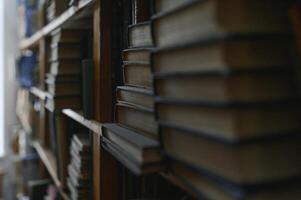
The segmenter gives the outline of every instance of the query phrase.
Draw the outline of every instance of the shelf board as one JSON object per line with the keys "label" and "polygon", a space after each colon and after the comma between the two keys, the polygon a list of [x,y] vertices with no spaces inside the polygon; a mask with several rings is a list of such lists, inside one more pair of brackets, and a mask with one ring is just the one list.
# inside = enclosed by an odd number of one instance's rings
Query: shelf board
{"label": "shelf board", "polygon": [[48,24],[29,38],[25,39],[20,43],[19,48],[22,50],[24,50],[32,48],[38,45],[39,40],[45,36],[49,35],[51,32],[58,28],[64,28],[70,26],[70,24],[76,24],[76,20],[80,17],[85,17],[87,13],[92,13],[89,9],[91,4],[95,0],[87,0],[82,3],[80,3],[76,6],[72,6],[69,8],[58,17],[54,20]]}
{"label": "shelf board", "polygon": [[84,117],[81,113],[82,112],[75,111],[71,109],[63,109],[63,114],[64,114],[70,118],[81,124],[89,129],[95,133],[102,135],[102,128],[101,130],[102,124],[94,120],[89,120],[85,118]]}
{"label": "shelf board", "polygon": [[41,160],[44,164],[46,168],[53,180],[53,181],[58,189],[60,194],[63,198],[65,200],[71,200],[63,189],[60,181],[58,177],[56,167],[57,169],[56,161],[52,153],[47,149],[43,148],[41,144],[38,142],[33,142],[32,145],[36,150]]}
{"label": "shelf board", "polygon": [[36,87],[32,87],[30,90],[30,93],[34,95],[42,100],[45,100],[47,96],[47,93],[44,91]]}

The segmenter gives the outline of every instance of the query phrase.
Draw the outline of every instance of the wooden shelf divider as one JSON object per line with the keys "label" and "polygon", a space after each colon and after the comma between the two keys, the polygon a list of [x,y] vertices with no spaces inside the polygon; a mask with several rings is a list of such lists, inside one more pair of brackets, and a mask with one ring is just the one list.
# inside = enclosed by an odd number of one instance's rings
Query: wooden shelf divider
{"label": "wooden shelf divider", "polygon": [[[73,18],[80,13],[85,10],[88,9],[94,0],[87,0],[82,3],[78,4],[77,6],[73,6],[68,9],[64,12],[57,18],[48,24],[29,38],[25,39],[20,43],[19,47],[22,51],[23,50],[29,49],[35,47],[39,44],[40,39],[48,35],[53,31],[58,28],[63,28],[63,26],[68,24],[66,23],[72,21]],[[93,11],[91,9],[91,15]],[[76,23],[76,20],[74,20],[74,23]]]}
{"label": "wooden shelf divider", "polygon": [[73,109],[63,109],[63,114],[64,114],[68,117],[81,124],[95,133],[96,133],[102,136],[102,129],[101,131],[102,124],[94,120],[89,120],[83,117],[83,116],[80,112],[72,110]]}
{"label": "wooden shelf divider", "polygon": [[37,143],[36,141],[32,143],[32,145],[36,150],[41,160],[44,164],[54,183],[58,189],[60,194],[64,200],[70,200],[70,199],[67,194],[63,189],[60,181],[57,174],[57,168],[56,161],[52,153],[48,150],[42,147],[42,146],[38,141]]}
{"label": "wooden shelf divider", "polygon": [[47,96],[46,92],[36,87],[33,87],[30,89],[30,93],[34,95],[42,100],[45,100]]}

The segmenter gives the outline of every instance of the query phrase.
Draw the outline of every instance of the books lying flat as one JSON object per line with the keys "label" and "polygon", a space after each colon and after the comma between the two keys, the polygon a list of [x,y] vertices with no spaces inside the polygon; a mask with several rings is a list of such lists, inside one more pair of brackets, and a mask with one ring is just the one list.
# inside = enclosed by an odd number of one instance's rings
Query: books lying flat
{"label": "books lying flat", "polygon": [[59,61],[51,62],[50,65],[50,73],[54,75],[79,75],[80,73],[80,71],[81,63],[79,59],[60,59]]}
{"label": "books lying flat", "polygon": [[188,6],[184,6],[180,9],[176,9],[172,12],[160,13],[154,18],[153,25],[154,38],[156,46],[167,46],[177,44],[182,44],[204,38],[220,37],[229,34],[236,34],[279,33],[287,32],[289,30],[288,13],[289,2],[280,0],[273,1],[272,5],[269,0],[258,1],[238,0],[225,1],[221,0],[212,0],[204,1],[200,0],[198,1],[194,1]]}
{"label": "books lying flat", "polygon": [[160,131],[162,136],[162,144],[167,155],[183,162],[197,169],[208,171],[225,179],[232,182],[243,185],[251,185],[296,177],[301,176],[300,163],[298,158],[301,151],[301,138],[297,134],[288,136],[278,137],[262,140],[246,141],[242,143],[228,143],[211,138],[204,134],[187,131],[169,126],[163,126]]}
{"label": "books lying flat", "polygon": [[52,45],[51,48],[50,56],[49,60],[52,61],[57,61],[61,59],[80,59],[81,57],[81,52],[79,44],[75,43],[76,44],[64,43],[59,43],[56,45]]}
{"label": "books lying flat", "polygon": [[249,200],[280,200],[297,199],[301,198],[300,183],[292,181],[285,182],[274,185],[267,187],[255,188],[247,189],[236,186],[214,178],[207,174],[194,171],[183,165],[173,162],[172,161],[171,168],[177,178],[191,189],[193,193],[201,199],[212,200],[218,199],[219,200],[242,200],[240,199]]}
{"label": "books lying flat", "polygon": [[218,103],[245,103],[287,100],[297,99],[297,90],[295,86],[295,83],[292,79],[292,73],[282,70],[276,70],[269,69],[261,71],[257,70],[249,71],[231,71],[223,73],[195,73],[191,72],[187,73],[177,73],[166,75],[157,74],[155,77],[155,86],[157,95],[162,98],[182,100],[188,102],[195,102],[200,101]]}
{"label": "books lying flat", "polygon": [[201,41],[181,46],[174,45],[172,48],[159,48],[154,50],[152,56],[152,63],[153,71],[156,73],[189,72],[219,71],[235,69],[268,68],[287,67],[292,66],[291,54],[290,53],[292,48],[289,39],[285,37],[274,36],[264,36],[260,37],[254,36],[230,36],[222,39],[214,39],[210,41]]}
{"label": "books lying flat", "polygon": [[69,96],[53,97],[52,95],[48,95],[48,98],[47,96],[45,107],[51,111],[60,110],[65,108],[76,109],[80,109],[81,107],[81,105],[80,96]]}
{"label": "books lying flat", "polygon": [[136,86],[141,87],[152,88],[152,78],[151,69],[150,65],[146,64],[126,64],[122,66],[124,67],[123,68],[124,84],[127,85]]}
{"label": "books lying flat", "polygon": [[153,44],[151,30],[151,26],[150,22],[145,22],[137,24],[133,25],[130,25],[128,29],[129,35],[129,47],[133,48],[142,47],[151,47]]}
{"label": "books lying flat", "polygon": [[82,152],[86,154],[88,154],[91,150],[91,146],[90,142],[89,137],[88,137],[85,135],[79,134],[75,134],[73,137],[72,145],[73,143],[76,151],[77,152]]}
{"label": "books lying flat", "polygon": [[124,86],[118,86],[117,89],[117,101],[120,102],[127,102],[133,104],[139,105],[152,109],[154,109],[154,99],[152,90],[138,87]]}
{"label": "books lying flat", "polygon": [[102,146],[105,150],[109,152],[120,162],[125,166],[132,172],[138,175],[144,174],[157,172],[163,169],[163,165],[160,163],[137,163],[131,156],[131,155],[126,152],[121,148],[120,147],[104,137],[102,139]]}
{"label": "books lying flat", "polygon": [[189,104],[184,104],[178,101],[173,102],[161,100],[156,105],[159,118],[159,122],[177,125],[187,129],[208,134],[215,137],[232,140],[243,139],[257,137],[261,137],[265,135],[286,134],[286,133],[297,132],[300,130],[299,115],[299,105],[291,102],[285,103],[272,103],[253,105],[243,105],[245,106],[237,105],[217,104],[213,105],[209,103]]}
{"label": "books lying flat", "polygon": [[55,44],[60,42],[65,43],[78,43],[81,41],[83,34],[83,30],[79,29],[61,29],[59,28],[51,33],[51,44]]}
{"label": "books lying flat", "polygon": [[153,110],[150,109],[142,106],[130,104],[124,102],[120,102],[116,104],[115,109],[115,122],[124,125],[133,129],[139,132],[144,135],[152,138],[156,138],[158,137],[157,130],[157,125],[155,119]]}
{"label": "books lying flat", "polygon": [[123,61],[126,62],[130,63],[145,64],[150,64],[150,49],[148,48],[134,48],[132,49],[127,49],[123,50],[122,55]]}
{"label": "books lying flat", "polygon": [[103,127],[103,136],[118,146],[126,152],[138,163],[156,163],[161,162],[161,157],[160,152],[159,145],[158,141],[148,138],[140,134],[135,131],[116,124],[105,124]]}

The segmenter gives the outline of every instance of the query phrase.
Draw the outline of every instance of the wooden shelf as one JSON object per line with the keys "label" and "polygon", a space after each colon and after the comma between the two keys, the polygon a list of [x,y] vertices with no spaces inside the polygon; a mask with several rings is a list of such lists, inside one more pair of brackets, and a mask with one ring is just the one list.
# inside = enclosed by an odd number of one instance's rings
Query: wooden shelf
{"label": "wooden shelf", "polygon": [[70,199],[67,194],[63,189],[60,181],[57,174],[57,168],[56,161],[52,153],[48,150],[42,147],[42,145],[38,142],[33,142],[32,145],[36,150],[41,159],[50,175],[52,177],[53,181],[58,189],[59,191],[59,192],[64,200],[70,200]]}
{"label": "wooden shelf", "polygon": [[83,117],[83,116],[80,112],[72,110],[73,109],[64,109],[62,112],[67,116],[72,119],[76,121],[89,129],[94,132],[100,134],[98,135],[102,135],[102,128],[101,130],[102,124],[94,120],[89,120]]}
{"label": "wooden shelf", "polygon": [[84,17],[92,13],[90,6],[94,0],[87,0],[82,3],[78,3],[80,4],[76,6],[73,6],[69,8],[57,18],[45,26],[45,27],[38,31],[33,35],[31,37],[24,40],[20,42],[19,49],[24,50],[32,48],[38,45],[39,40],[45,36],[49,35],[51,32],[58,28],[67,28],[77,23],[79,18]]}
{"label": "wooden shelf", "polygon": [[32,87],[30,90],[30,93],[34,95],[42,100],[45,100],[47,96],[47,93],[44,91],[36,87]]}

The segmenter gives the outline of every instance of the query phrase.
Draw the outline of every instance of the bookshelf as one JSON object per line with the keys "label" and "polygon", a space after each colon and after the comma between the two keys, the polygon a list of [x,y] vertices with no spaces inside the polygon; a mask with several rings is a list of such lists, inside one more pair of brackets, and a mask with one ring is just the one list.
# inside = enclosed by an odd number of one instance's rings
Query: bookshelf
{"label": "bookshelf", "polygon": [[72,110],[73,109],[63,109],[62,112],[64,114],[68,117],[72,119],[81,124],[90,130],[94,133],[96,133],[101,136],[102,136],[101,123],[98,122],[94,120],[89,120],[85,118],[81,112]]}
{"label": "bookshelf", "polygon": [[39,41],[43,38],[47,36],[54,30],[58,28],[64,28],[70,26],[75,23],[76,23],[76,21],[82,17],[84,17],[92,14],[92,10],[91,6],[93,5],[94,0],[88,0],[81,3],[80,2],[77,6],[73,6],[68,9],[56,19],[48,24],[29,38],[25,39],[24,40],[20,42],[19,49],[24,50],[36,47],[39,45]]}
{"label": "bookshelf", "polygon": [[[213,20],[215,14],[205,10],[208,16],[201,15],[205,4],[214,10],[216,5],[211,1],[189,0],[175,3],[171,0],[86,0],[70,7],[29,38],[21,41],[19,47],[21,51],[32,50],[38,54],[39,65],[38,84],[30,89],[30,93],[41,106],[38,112],[39,125],[36,129],[39,136],[32,144],[63,199],[73,199],[74,192],[69,185],[71,177],[70,172],[73,165],[85,163],[90,174],[87,181],[89,186],[83,184],[85,199],[104,200],[157,198],[168,199],[197,199],[204,194],[210,199],[218,199],[219,195],[225,195],[224,199],[238,199],[235,195],[242,194],[241,199],[250,197],[245,185],[255,185],[278,174],[271,174],[269,178],[262,176],[271,171],[260,173],[260,166],[271,165],[265,158],[261,160],[257,150],[264,144],[273,146],[273,150],[263,152],[265,157],[272,153],[271,160],[275,162],[287,158],[287,166],[277,166],[285,175],[294,177],[299,171],[294,165],[295,152],[299,150],[293,151],[296,144],[289,137],[287,143],[278,143],[265,136],[262,130],[275,131],[269,124],[268,114],[272,113],[278,121],[276,125],[289,131],[300,128],[295,122],[297,115],[285,107],[280,111],[271,109],[277,103],[295,98],[295,94],[286,76],[281,69],[270,70],[280,64],[286,66],[291,64],[287,52],[287,33],[280,33],[286,24],[271,23],[272,27],[262,25],[255,20],[251,20],[255,15],[232,24],[234,14],[229,16],[230,22],[221,21],[226,29],[211,29],[219,23]],[[257,12],[268,12],[270,21],[284,16],[275,16],[266,10],[269,6],[265,4],[252,4],[250,0],[251,7],[263,8]],[[195,25],[200,19],[213,26],[203,26],[214,33],[212,35],[191,24],[193,19]],[[280,153],[275,155],[276,150],[287,147],[293,156],[292,160]],[[260,163],[257,169],[247,157],[240,159],[241,154],[248,155],[250,149],[252,160]],[[86,141],[88,156],[80,155],[84,145],[82,141]],[[250,138],[240,138],[240,132],[250,133]],[[243,20],[255,27],[239,26]],[[66,68],[75,65],[79,68],[76,72]],[[60,72],[55,66],[65,66],[65,72]],[[241,164],[245,170],[231,170]],[[82,21],[90,26],[84,27],[77,24]],[[265,123],[260,123],[255,116],[260,116]],[[267,195],[274,195],[271,191],[267,189]],[[251,171],[255,176],[248,175],[247,170]],[[84,74],[93,71],[88,78]],[[92,114],[83,108],[94,110]],[[58,29],[60,37],[55,40]],[[176,29],[170,38],[170,31]],[[224,13],[230,12],[228,6]],[[275,33],[277,37],[269,37]],[[85,81],[92,83],[84,85]],[[74,102],[80,102],[78,107]],[[191,20],[190,13],[194,16]]]}
{"label": "bookshelf", "polygon": [[32,146],[35,148],[42,161],[51,177],[59,191],[64,200],[70,200],[67,193],[66,193],[62,187],[56,171],[56,160],[51,152],[43,147],[39,142],[33,142]]}

